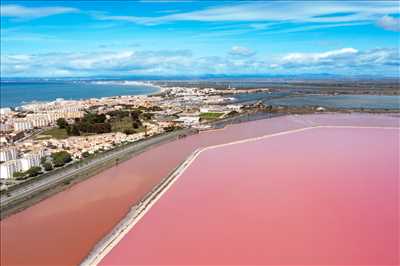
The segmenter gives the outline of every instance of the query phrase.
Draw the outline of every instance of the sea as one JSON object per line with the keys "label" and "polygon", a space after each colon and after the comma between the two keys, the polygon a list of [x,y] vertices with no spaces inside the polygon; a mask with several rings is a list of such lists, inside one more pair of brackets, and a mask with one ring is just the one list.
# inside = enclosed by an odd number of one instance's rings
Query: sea
{"label": "sea", "polygon": [[[125,95],[145,95],[157,93],[161,88],[145,82],[131,81],[39,81],[26,82],[14,81],[16,82],[0,82],[0,107],[15,107],[34,102],[44,102],[53,101],[58,98],[62,98],[68,100],[75,100]],[[235,95],[235,103],[247,103],[259,101],[272,105],[301,106],[318,106],[338,108],[349,108],[392,109],[400,109],[400,96],[362,95],[337,95],[333,96],[323,95],[310,95],[293,97],[291,93],[287,92],[262,92],[258,93],[248,93]],[[246,84],[247,88],[250,85]]]}
{"label": "sea", "polygon": [[0,103],[1,107],[17,107],[28,103],[37,102],[44,102],[53,101],[58,98],[62,98],[66,100],[76,100],[92,98],[96,98],[126,95],[145,95],[159,92],[160,88],[144,82],[126,81],[73,81],[51,82],[38,82],[0,82]]}

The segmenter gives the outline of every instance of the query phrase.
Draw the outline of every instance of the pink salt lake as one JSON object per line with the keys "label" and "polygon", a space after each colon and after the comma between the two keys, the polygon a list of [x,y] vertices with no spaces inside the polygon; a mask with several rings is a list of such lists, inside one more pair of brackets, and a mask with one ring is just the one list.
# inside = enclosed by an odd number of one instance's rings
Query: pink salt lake
{"label": "pink salt lake", "polygon": [[317,128],[279,136],[207,150],[202,153],[109,254],[105,257],[101,265],[248,265],[398,265],[399,261],[399,185],[399,129],[351,128]]}
{"label": "pink salt lake", "polygon": [[[203,153],[108,256],[104,259],[103,264],[173,264],[242,263],[306,263],[310,263],[310,245],[314,245],[313,262],[350,263],[357,261],[380,264],[393,261],[393,244],[399,232],[393,226],[398,208],[396,184],[398,180],[398,129],[312,129],[301,132],[210,150]],[[399,127],[399,118],[386,116],[364,115],[314,115],[310,116],[289,116],[231,126],[225,129],[203,133],[154,148],[73,187],[0,222],[1,230],[1,265],[29,264],[34,265],[73,265],[79,263],[100,239],[122,219],[131,206],[197,148],[320,124]],[[364,255],[354,249],[355,245],[361,245]],[[346,236],[350,244],[343,243]],[[338,256],[332,253],[335,247]],[[373,251],[365,252],[364,247]]]}

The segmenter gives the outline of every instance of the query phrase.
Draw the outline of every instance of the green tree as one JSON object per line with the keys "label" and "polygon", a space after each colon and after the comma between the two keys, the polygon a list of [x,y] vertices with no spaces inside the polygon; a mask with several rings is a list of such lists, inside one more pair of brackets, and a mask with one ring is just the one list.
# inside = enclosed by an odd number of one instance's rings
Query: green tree
{"label": "green tree", "polygon": [[56,122],[57,126],[61,129],[64,129],[68,127],[68,123],[64,118],[60,118],[59,119],[58,118]]}
{"label": "green tree", "polygon": [[71,135],[71,131],[72,127],[71,125],[68,125],[66,128],[67,135],[70,136]]}
{"label": "green tree", "polygon": [[111,116],[116,118],[121,119],[125,117],[129,117],[129,111],[116,110],[114,111],[108,112],[107,114]]}
{"label": "green tree", "polygon": [[234,116],[240,114],[236,111],[234,110],[230,112],[226,115],[229,116]]}
{"label": "green tree", "polygon": [[49,162],[45,162],[42,164],[43,168],[47,171],[51,171],[53,169],[53,165]]}
{"label": "green tree", "polygon": [[47,160],[47,157],[45,156],[40,159],[40,163],[43,165]]}
{"label": "green tree", "polygon": [[[107,133],[111,132],[111,124],[107,122],[106,123],[106,118],[105,114],[86,113],[83,118],[79,121],[76,122],[70,130],[70,135],[80,135],[80,132],[89,133],[96,133],[98,134],[103,133]],[[118,116],[118,112],[116,115]]]}
{"label": "green tree", "polygon": [[15,172],[13,173],[13,177],[17,179],[17,180],[26,179],[26,175],[25,172],[19,171],[20,172]]}
{"label": "green tree", "polygon": [[148,113],[142,113],[142,115],[141,115],[144,120],[148,120],[152,119],[153,115],[154,114]]}
{"label": "green tree", "polygon": [[75,136],[79,136],[80,134],[79,126],[77,124],[73,124],[70,131],[70,135]]}
{"label": "green tree", "polygon": [[111,132],[112,128],[110,123],[96,123],[93,125],[94,133],[100,134],[103,133],[107,133]]}
{"label": "green tree", "polygon": [[132,126],[134,129],[138,129],[141,125],[140,121],[138,122],[134,122],[133,121]]}
{"label": "green tree", "polygon": [[66,129],[68,135],[71,136],[80,136],[80,133],[79,122],[76,122],[76,123],[72,125],[68,125]]}
{"label": "green tree", "polygon": [[177,129],[178,128],[172,125],[170,126],[168,126],[163,128],[165,132],[171,132]]}
{"label": "green tree", "polygon": [[130,135],[135,133],[135,130],[131,129],[125,129],[124,132],[126,135]]}
{"label": "green tree", "polygon": [[131,118],[133,122],[137,122],[138,120],[140,123],[140,116],[142,112],[139,110],[135,110],[131,112]]}
{"label": "green tree", "polygon": [[87,112],[81,120],[82,123],[86,123],[90,124],[97,123],[104,123],[106,119],[106,118],[105,114],[99,114]]}
{"label": "green tree", "polygon": [[62,166],[71,161],[72,161],[72,156],[66,151],[61,151],[53,153],[52,152],[51,158],[52,156],[54,166],[57,167],[58,167]]}
{"label": "green tree", "polygon": [[25,172],[29,177],[33,177],[36,176],[40,174],[42,169],[40,169],[42,168],[38,166],[34,166],[30,168]]}

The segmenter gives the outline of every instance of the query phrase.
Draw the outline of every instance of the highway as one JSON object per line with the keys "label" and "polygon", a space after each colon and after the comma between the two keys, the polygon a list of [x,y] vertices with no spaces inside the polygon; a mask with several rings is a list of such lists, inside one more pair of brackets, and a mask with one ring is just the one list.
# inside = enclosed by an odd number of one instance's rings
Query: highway
{"label": "highway", "polygon": [[2,211],[9,207],[11,207],[41,192],[51,188],[63,182],[68,180],[75,175],[79,174],[88,170],[101,166],[103,163],[113,161],[130,154],[139,153],[158,144],[160,144],[177,138],[181,135],[185,135],[194,133],[193,130],[187,129],[181,130],[149,138],[145,140],[130,144],[123,147],[100,154],[96,157],[88,161],[68,166],[62,170],[29,184],[27,184],[13,190],[8,191],[8,193],[2,193],[0,197],[0,210]]}

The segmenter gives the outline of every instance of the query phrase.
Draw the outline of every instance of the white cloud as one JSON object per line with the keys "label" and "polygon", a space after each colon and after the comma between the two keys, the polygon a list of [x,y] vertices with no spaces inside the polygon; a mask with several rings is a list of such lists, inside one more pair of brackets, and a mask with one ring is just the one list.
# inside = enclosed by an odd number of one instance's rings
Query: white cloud
{"label": "white cloud", "polygon": [[296,65],[305,64],[310,64],[331,62],[338,59],[343,58],[347,58],[354,55],[358,53],[358,50],[357,50],[353,48],[342,48],[344,49],[330,51],[321,53],[291,53],[287,55],[282,58],[282,62],[285,64],[298,64]]}
{"label": "white cloud", "polygon": [[345,48],[341,49],[319,53],[292,53],[282,57],[279,61],[278,66],[289,69],[298,68],[311,68],[323,70],[333,70],[331,69],[342,70],[362,71],[371,72],[375,70],[380,71],[390,69],[394,72],[397,72],[400,65],[400,60],[399,51],[396,49],[374,49],[366,51],[362,51],[352,48]]}
{"label": "white cloud", "polygon": [[169,9],[165,10],[161,10],[156,12],[157,13],[164,14],[177,13],[181,10],[175,9]]}
{"label": "white cloud", "polygon": [[[290,1],[277,3],[273,1],[261,2],[247,2],[240,4],[232,4],[208,8],[201,10],[177,13],[163,16],[153,17],[127,16],[107,16],[99,17],[99,19],[123,20],[140,24],[153,25],[177,21],[222,22],[289,22],[304,23],[308,22],[321,23],[358,22],[375,21],[388,14],[395,14],[399,13],[398,4],[396,1]],[[252,23],[254,29],[264,29],[266,25],[258,23]]]}
{"label": "white cloud", "polygon": [[189,68],[192,61],[191,56],[191,52],[187,50],[161,50],[159,51],[119,51],[75,53],[60,53],[26,54],[2,55],[2,74],[6,76],[11,75],[41,75],[45,76],[49,73],[69,73],[69,75],[84,75],[111,74],[148,73],[156,72],[171,73],[182,71]]}
{"label": "white cloud", "polygon": [[359,26],[363,25],[372,24],[369,22],[351,22],[347,23],[330,23],[324,24],[300,26],[296,26],[286,29],[279,29],[275,30],[275,29],[261,33],[263,35],[267,35],[285,33],[290,33],[303,32],[313,30],[323,29],[330,28],[334,28],[352,26]]}
{"label": "white cloud", "polygon": [[383,28],[387,30],[395,31],[399,32],[400,30],[400,20],[399,18],[395,18],[387,15],[385,16],[384,16],[380,19],[377,22],[378,25]]}
{"label": "white cloud", "polygon": [[74,8],[58,6],[59,7],[27,7],[19,5],[1,5],[0,10],[1,17],[10,17],[18,19],[32,19],[49,16],[60,14],[68,13],[72,13],[79,12],[79,10]]}
{"label": "white cloud", "polygon": [[[319,53],[289,53],[274,60],[257,56],[233,56],[229,53],[224,56],[210,56],[196,57],[188,50],[135,51],[136,50],[76,53],[15,54],[11,55],[1,55],[1,76],[58,76],[107,75],[189,75],[212,74],[246,74],[297,73],[316,73],[325,72],[346,74],[350,73],[363,74],[388,74],[393,75],[398,72],[400,64],[399,50],[384,48],[365,51],[360,51],[354,48],[345,48]],[[243,47],[233,49],[243,52]]]}
{"label": "white cloud", "polygon": [[229,54],[235,56],[252,56],[256,53],[255,52],[248,48],[240,46],[233,46],[230,51]]}
{"label": "white cloud", "polygon": [[[95,17],[100,20],[104,20],[121,21],[131,22],[133,23],[144,24],[144,22],[142,18],[133,16],[118,16],[102,15],[98,15],[94,14]],[[152,23],[148,23],[149,26]]]}

